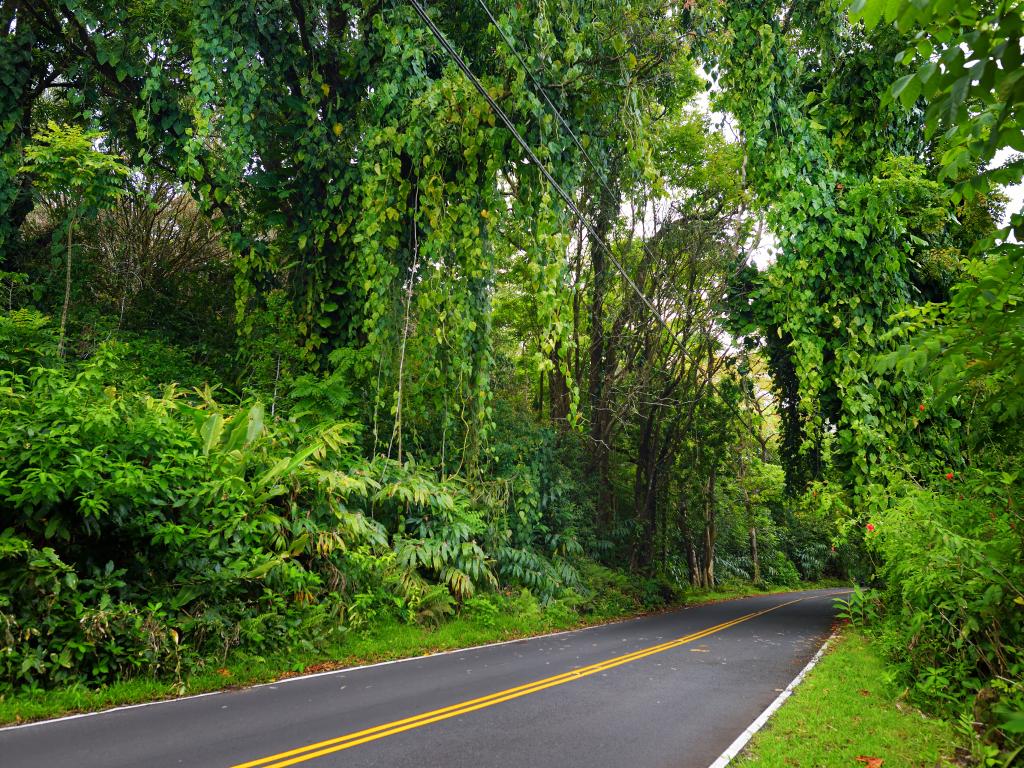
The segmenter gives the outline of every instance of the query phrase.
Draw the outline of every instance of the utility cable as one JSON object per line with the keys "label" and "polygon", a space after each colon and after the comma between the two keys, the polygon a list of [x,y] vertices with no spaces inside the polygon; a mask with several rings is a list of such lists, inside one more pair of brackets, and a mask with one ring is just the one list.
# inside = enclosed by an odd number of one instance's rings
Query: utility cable
{"label": "utility cable", "polygon": [[508,116],[492,97],[460,55],[430,18],[418,0],[410,0],[411,4],[440,44],[450,56],[478,92],[487,102],[496,115],[512,134],[527,156],[570,209],[579,219],[610,260],[658,321],[675,338],[675,334],[604,242],[593,226],[518,131]]}
{"label": "utility cable", "polygon": [[[451,58],[514,138],[545,179],[562,199],[573,214],[577,217],[623,278],[650,312],[653,317],[667,332],[685,358],[689,356],[685,345],[629,274],[576,204],[537,156],[507,115],[486,89],[462,57],[432,20],[418,0],[409,0],[411,5],[440,45]],[[753,429],[742,417],[733,405],[738,419],[753,433]],[[709,376],[708,387],[721,394]],[[565,123],[564,118],[560,118],[560,122]],[[493,16],[487,12],[493,22]]]}
{"label": "utility cable", "polygon": [[484,0],[478,0],[478,3],[509,49],[523,68],[524,72],[533,84],[560,124],[568,133],[577,147],[593,170],[602,187],[610,196],[614,196],[602,172],[586,150],[581,141],[548,95],[546,89],[540,82],[524,58],[519,52],[511,38],[502,28],[491,10]]}
{"label": "utility cable", "polygon": [[[510,35],[502,28],[493,12],[484,0],[477,0],[479,5],[506,45],[518,61],[526,75],[530,80],[560,124],[568,134],[592,170],[596,179],[605,192],[612,198],[616,197],[609,184],[604,172],[592,158],[579,138],[561,112],[548,95],[547,90],[519,51]],[[649,259],[656,260],[645,241],[641,238],[640,246]],[[738,241],[739,235],[739,230],[736,234]],[[746,161],[744,157],[744,167]]]}
{"label": "utility cable", "polygon": [[[501,26],[485,0],[476,0],[506,45],[518,61],[526,75],[530,80],[560,124],[569,135],[575,145],[589,165],[603,190],[612,198],[616,197],[603,171],[591,157],[582,142],[558,108],[550,98],[545,87],[538,78],[517,48],[514,42]],[[645,241],[641,238],[640,245],[647,257],[656,260]]]}

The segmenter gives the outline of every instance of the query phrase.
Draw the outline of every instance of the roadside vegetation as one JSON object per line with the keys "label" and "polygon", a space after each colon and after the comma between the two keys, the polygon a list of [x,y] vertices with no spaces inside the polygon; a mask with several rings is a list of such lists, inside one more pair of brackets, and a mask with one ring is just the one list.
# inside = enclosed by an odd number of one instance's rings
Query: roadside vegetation
{"label": "roadside vegetation", "polygon": [[741,768],[788,766],[795,768],[848,768],[853,765],[868,768],[932,768],[961,765],[955,731],[946,721],[925,715],[907,702],[891,679],[881,649],[861,631],[849,627],[842,631],[820,661],[733,764]]}
{"label": "roadside vegetation", "polygon": [[1024,740],[1024,445],[1018,424],[1024,409],[1024,220],[1001,190],[1023,178],[1021,4],[697,0],[431,2],[426,11],[481,82],[469,80],[411,2],[268,2],[261,10],[224,0],[12,0],[0,12],[0,709],[8,720],[272,677],[289,670],[550,630],[690,601],[728,584],[740,592],[791,588],[825,579],[871,587],[854,598],[906,700],[973,733],[973,754],[998,766]]}

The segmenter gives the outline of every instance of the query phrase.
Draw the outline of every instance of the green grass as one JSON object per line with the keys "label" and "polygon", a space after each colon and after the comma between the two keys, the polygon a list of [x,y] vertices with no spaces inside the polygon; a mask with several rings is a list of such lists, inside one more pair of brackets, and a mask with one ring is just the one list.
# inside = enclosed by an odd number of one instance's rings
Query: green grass
{"label": "green grass", "polygon": [[[250,685],[292,675],[402,658],[604,623],[645,613],[633,598],[613,588],[604,599],[596,599],[583,615],[557,602],[544,609],[531,599],[509,598],[503,611],[483,616],[457,616],[434,628],[393,622],[378,625],[367,631],[348,633],[341,642],[287,654],[259,656],[237,653],[222,663],[210,662],[181,681],[140,677],[93,689],[80,684],[58,689],[0,694],[0,724],[20,723],[71,714]],[[790,587],[759,589],[743,583],[731,583],[712,591],[688,592],[684,605],[694,605],[747,596],[790,591]],[[808,589],[823,586],[815,584],[799,587]]]}
{"label": "green grass", "polygon": [[819,768],[869,766],[858,757],[882,758],[884,768],[933,768],[951,765],[956,745],[952,727],[945,722],[927,717],[899,699],[886,678],[886,666],[878,650],[863,633],[848,627],[762,731],[756,735],[744,754],[733,764],[743,768]]}

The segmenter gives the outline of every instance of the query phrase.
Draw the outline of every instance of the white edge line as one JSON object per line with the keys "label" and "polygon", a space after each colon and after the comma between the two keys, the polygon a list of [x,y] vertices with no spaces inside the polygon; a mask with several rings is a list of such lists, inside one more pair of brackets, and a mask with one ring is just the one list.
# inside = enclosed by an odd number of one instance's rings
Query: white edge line
{"label": "white edge line", "polygon": [[[542,639],[614,625],[648,617],[643,615],[626,617],[603,623],[572,629],[477,645],[355,666],[351,666],[302,675],[290,676],[267,682],[244,686],[240,688],[229,688],[185,696],[167,698],[135,704],[118,706],[90,712],[79,713],[13,725],[0,726],[0,732],[41,726],[71,720],[108,714],[126,710],[180,702],[227,693],[265,687],[273,687],[287,683],[325,676],[352,672],[365,669],[472,651],[538,639]],[[697,604],[692,606],[683,606],[677,609],[681,611],[701,606]]]}
{"label": "white edge line", "polygon": [[89,717],[121,711],[146,707],[186,700],[217,695],[226,692],[223,690],[209,692],[174,698],[165,699],[129,705],[123,705],[96,711],[72,714],[59,717],[0,727],[0,733],[7,731],[35,727],[65,721]]}
{"label": "white edge line", "polygon": [[[472,646],[362,665],[282,678],[264,683],[255,684],[236,689],[231,688],[128,705],[123,705],[90,712],[79,713],[13,725],[0,726],[0,732],[36,727],[71,720],[108,714],[116,712],[179,702],[233,692],[278,685],[330,675],[353,672],[359,670],[419,660],[511,644],[531,640],[547,638],[595,629],[647,618],[658,613],[642,615],[636,615],[584,627]],[[728,602],[751,598],[780,596],[805,590],[796,590],[790,592],[747,595],[718,602]],[[685,605],[669,611],[681,612],[704,606],[710,603],[699,603],[691,605]]]}
{"label": "white edge line", "polygon": [[708,768],[725,768],[732,760],[736,758],[755,734],[764,727],[770,718],[792,694],[795,689],[802,681],[806,675],[818,662],[824,654],[827,648],[838,635],[834,632],[825,641],[813,657],[783,691],[776,698],[727,748]]}

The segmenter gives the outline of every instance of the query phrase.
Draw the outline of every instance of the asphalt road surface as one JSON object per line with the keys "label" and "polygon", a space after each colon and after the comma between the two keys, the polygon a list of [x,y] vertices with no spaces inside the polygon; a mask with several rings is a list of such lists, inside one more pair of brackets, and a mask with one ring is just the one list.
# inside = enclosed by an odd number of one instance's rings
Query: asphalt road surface
{"label": "asphalt road surface", "polygon": [[706,768],[772,702],[820,647],[833,624],[833,597],[846,591],[820,590],[721,602],[577,631],[362,668],[334,671],[250,688],[15,727],[0,730],[0,768],[162,768],[173,766],[232,768],[336,767],[515,768]]}

